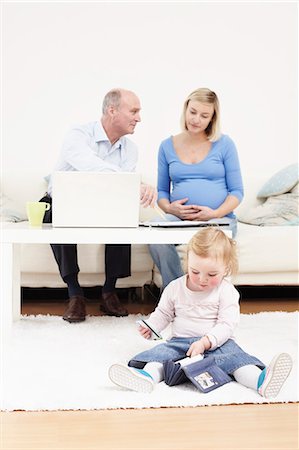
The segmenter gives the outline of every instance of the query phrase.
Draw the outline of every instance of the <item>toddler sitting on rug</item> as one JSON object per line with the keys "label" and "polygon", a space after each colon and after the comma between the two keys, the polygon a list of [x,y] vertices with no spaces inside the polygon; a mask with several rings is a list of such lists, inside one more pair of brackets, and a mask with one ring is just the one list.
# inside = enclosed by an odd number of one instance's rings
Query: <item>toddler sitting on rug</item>
{"label": "toddler sitting on rug", "polygon": [[[115,364],[109,368],[109,377],[114,383],[125,388],[139,392],[151,392],[155,384],[163,380],[169,385],[176,385],[189,379],[203,392],[207,392],[229,381],[234,380],[243,385],[257,391],[261,395],[267,398],[277,396],[292,368],[292,360],[289,354],[283,353],[276,355],[267,367],[257,358],[248,354],[237,345],[234,339],[234,331],[239,321],[239,293],[230,281],[226,277],[237,272],[236,243],[218,228],[208,227],[196,233],[188,244],[187,251],[187,274],[171,282],[164,290],[158,305],[148,320],[149,326],[158,332],[163,331],[171,322],[172,328],[172,337],[164,343],[158,345],[133,357],[127,365]],[[145,339],[151,339],[152,331],[144,326],[139,326],[139,332]],[[191,364],[186,365],[185,357],[188,356]]]}

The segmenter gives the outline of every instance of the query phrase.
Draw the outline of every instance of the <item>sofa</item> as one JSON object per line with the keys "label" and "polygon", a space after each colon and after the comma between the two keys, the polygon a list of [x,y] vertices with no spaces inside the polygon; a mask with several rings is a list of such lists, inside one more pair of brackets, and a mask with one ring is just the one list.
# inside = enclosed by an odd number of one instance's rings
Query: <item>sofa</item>
{"label": "sofa", "polygon": [[[236,239],[239,257],[239,272],[232,281],[237,285],[247,285],[251,286],[268,285],[273,286],[278,285],[283,286],[298,285],[298,226],[282,224],[268,226],[254,225],[246,222],[246,213],[261,206],[266,199],[257,198],[257,193],[268,178],[262,175],[255,174],[244,179],[245,198],[236,211],[237,216],[240,220]],[[47,188],[47,184],[39,170],[33,169],[29,171],[16,170],[12,172],[4,171],[1,182],[1,221],[17,222],[26,219],[25,206],[26,201],[35,201],[42,197]],[[21,251],[21,285],[25,287],[40,288],[44,287],[55,288],[66,287],[60,277],[49,245],[43,244],[23,244]],[[153,283],[161,288],[161,277],[158,271],[154,266],[146,245],[132,245],[131,277],[117,280],[117,288],[141,287]],[[78,245],[78,254],[80,269],[79,280],[83,287],[102,286],[104,281],[104,245]],[[155,213],[152,209],[140,209],[141,219],[149,220]],[[183,261],[185,251],[185,246],[178,246],[179,253]],[[297,190],[292,185],[293,192]]]}

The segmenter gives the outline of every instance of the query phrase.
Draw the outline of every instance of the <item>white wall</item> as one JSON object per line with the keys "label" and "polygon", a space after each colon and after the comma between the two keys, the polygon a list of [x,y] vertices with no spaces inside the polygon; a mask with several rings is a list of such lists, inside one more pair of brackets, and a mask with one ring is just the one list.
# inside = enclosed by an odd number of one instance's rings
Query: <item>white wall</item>
{"label": "white wall", "polygon": [[138,125],[133,138],[140,148],[140,169],[147,178],[155,179],[157,150],[161,140],[179,131],[179,119],[184,98],[195,88],[208,87],[216,91],[220,97],[223,132],[230,135],[237,144],[244,178],[252,172],[262,171],[269,175],[297,159],[297,6],[295,2],[218,2],[184,2],[28,3],[3,3],[3,102],[3,138],[2,161],[4,169],[8,170],[15,164],[23,170],[35,166],[45,175],[51,171],[56,160],[64,134],[75,123],[82,123],[99,119],[103,95],[112,87],[119,86],[134,90],[140,97],[142,104],[142,123]]}

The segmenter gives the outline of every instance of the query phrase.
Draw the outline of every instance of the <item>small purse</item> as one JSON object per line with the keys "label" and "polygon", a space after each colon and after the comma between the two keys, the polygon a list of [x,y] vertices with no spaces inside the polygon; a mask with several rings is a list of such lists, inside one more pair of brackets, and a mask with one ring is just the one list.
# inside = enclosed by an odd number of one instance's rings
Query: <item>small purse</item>
{"label": "small purse", "polygon": [[231,377],[219,367],[216,365],[213,355],[182,367],[179,362],[175,363],[172,361],[168,361],[163,364],[164,372],[164,380],[167,385],[172,386],[187,382],[189,379],[201,392],[205,393],[209,392],[233,380]]}

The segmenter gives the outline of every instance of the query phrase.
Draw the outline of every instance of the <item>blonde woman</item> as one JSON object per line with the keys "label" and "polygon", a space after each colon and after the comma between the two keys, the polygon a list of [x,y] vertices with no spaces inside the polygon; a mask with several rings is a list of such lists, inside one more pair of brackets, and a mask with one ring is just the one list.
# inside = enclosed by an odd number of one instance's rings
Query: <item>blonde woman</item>
{"label": "blonde woman", "polygon": [[[181,122],[182,132],[166,139],[160,144],[158,159],[158,204],[165,213],[168,220],[182,220],[211,221],[222,218],[229,223],[228,228],[232,230],[233,238],[236,234],[237,221],[233,211],[243,199],[243,187],[238,155],[235,145],[230,137],[220,133],[220,124],[219,101],[217,95],[209,89],[201,88],[192,92],[187,98],[184,104]],[[149,245],[150,252],[162,276],[164,288],[172,280],[183,274],[179,258],[174,245]]]}

